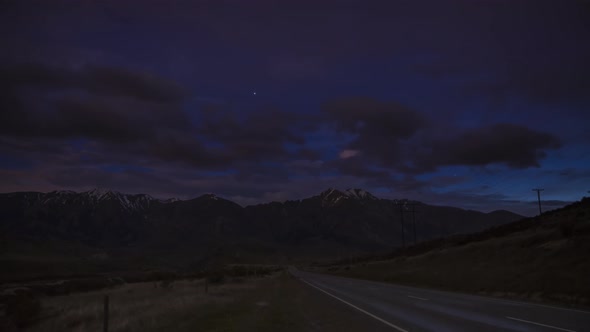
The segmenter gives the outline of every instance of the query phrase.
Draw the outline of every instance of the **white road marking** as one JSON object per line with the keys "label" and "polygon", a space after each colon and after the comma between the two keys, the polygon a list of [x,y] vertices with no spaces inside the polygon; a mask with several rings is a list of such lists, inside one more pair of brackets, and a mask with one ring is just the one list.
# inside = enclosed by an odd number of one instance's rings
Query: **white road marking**
{"label": "white road marking", "polygon": [[307,280],[300,279],[300,280],[309,285],[334,298],[342,302],[375,319],[401,332],[410,332],[383,319],[364,310],[338,297],[306,281]]}
{"label": "white road marking", "polygon": [[[502,302],[515,303],[527,306],[535,306],[548,308],[560,310],[576,312],[581,313],[590,314],[590,311],[584,310],[575,309],[560,307],[535,303],[530,303],[518,301],[510,300],[495,299],[500,302]],[[483,298],[487,298],[489,297],[485,297]]]}
{"label": "white road marking", "polygon": [[506,316],[506,318],[513,320],[514,320],[527,323],[545,327],[563,331],[570,332],[577,332],[572,330],[566,329],[544,324],[530,321]]}
{"label": "white road marking", "polygon": [[[473,297],[482,299],[490,302],[494,302],[506,304],[518,304],[524,306],[534,306],[554,309],[581,313],[590,314],[590,311],[586,310],[577,309],[561,307],[549,305],[505,299],[495,297],[454,292],[438,290],[427,289],[407,286],[393,283],[389,283],[370,280],[358,279],[356,280],[361,282],[376,284],[376,285],[395,288],[401,288],[407,290],[407,291],[412,290],[426,291],[432,293],[436,293],[441,294],[447,296],[452,296]],[[348,278],[336,276],[330,276],[331,278],[340,279],[348,279]]]}
{"label": "white road marking", "polygon": [[410,295],[406,295],[410,298],[417,299],[425,301],[429,300],[428,299],[415,296]]}

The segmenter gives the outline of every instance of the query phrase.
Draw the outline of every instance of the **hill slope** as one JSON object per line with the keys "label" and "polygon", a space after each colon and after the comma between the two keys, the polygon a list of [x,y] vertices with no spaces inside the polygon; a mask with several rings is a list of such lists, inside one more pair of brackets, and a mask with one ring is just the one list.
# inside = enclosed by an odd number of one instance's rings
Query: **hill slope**
{"label": "hill slope", "polygon": [[384,256],[359,259],[353,265],[348,261],[325,267],[327,271],[348,276],[426,287],[431,287],[451,290],[563,303],[581,306],[590,306],[590,260],[590,198],[586,198],[581,201],[557,210],[547,212],[538,217],[530,218],[500,226],[478,233],[428,242]]}

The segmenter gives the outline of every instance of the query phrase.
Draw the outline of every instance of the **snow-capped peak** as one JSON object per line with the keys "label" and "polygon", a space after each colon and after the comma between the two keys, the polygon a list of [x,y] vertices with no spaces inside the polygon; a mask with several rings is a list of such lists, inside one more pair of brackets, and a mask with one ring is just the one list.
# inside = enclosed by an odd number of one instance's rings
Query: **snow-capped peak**
{"label": "snow-capped peak", "polygon": [[320,196],[322,200],[322,206],[330,205],[334,205],[343,200],[347,200],[351,199],[358,200],[376,200],[377,198],[370,193],[361,189],[348,189],[345,191],[340,191],[333,188],[329,188],[321,193]]}
{"label": "snow-capped peak", "polygon": [[215,200],[219,200],[219,197],[212,193],[210,193],[202,195],[202,197]]}
{"label": "snow-capped peak", "polygon": [[348,189],[343,193],[349,197],[357,199],[375,199],[377,198],[370,193],[364,190],[360,189],[354,189],[350,188],[352,189]]}
{"label": "snow-capped peak", "polygon": [[65,205],[68,200],[74,195],[77,194],[73,191],[66,190],[64,191],[56,191],[58,190],[43,194],[40,196],[43,197],[43,202],[46,203],[57,203],[63,205]]}
{"label": "snow-capped peak", "polygon": [[129,211],[136,211],[144,208],[148,206],[151,202],[155,200],[152,196],[145,194],[139,194],[133,195],[129,194],[125,194],[115,191],[108,190],[106,189],[98,188],[85,192],[93,201],[97,203],[104,200],[109,199],[114,199],[118,201],[123,208]]}
{"label": "snow-capped peak", "polygon": [[181,200],[177,198],[169,198],[167,199],[159,199],[158,201],[162,203],[171,203],[176,202]]}
{"label": "snow-capped peak", "polygon": [[50,194],[61,195],[67,195],[76,194],[76,192],[69,190],[58,190],[54,191],[48,193]]}
{"label": "snow-capped peak", "polygon": [[322,199],[322,205],[324,206],[329,205],[333,205],[337,203],[341,200],[344,199],[348,199],[349,197],[345,195],[340,191],[333,188],[329,188],[320,194],[320,196]]}
{"label": "snow-capped peak", "polygon": [[324,198],[324,200],[329,199],[333,199],[339,197],[340,197],[344,194],[342,192],[338,190],[333,188],[329,188],[321,193],[320,196]]}
{"label": "snow-capped peak", "polygon": [[120,193],[109,190],[102,188],[96,188],[94,189],[86,192],[90,197],[95,199],[100,200],[109,196],[116,196],[121,195]]}

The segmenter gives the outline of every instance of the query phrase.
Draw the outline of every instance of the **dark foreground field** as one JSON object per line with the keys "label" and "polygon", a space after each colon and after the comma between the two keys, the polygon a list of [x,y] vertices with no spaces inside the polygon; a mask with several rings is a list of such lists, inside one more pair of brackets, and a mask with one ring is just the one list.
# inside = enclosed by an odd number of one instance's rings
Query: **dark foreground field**
{"label": "dark foreground field", "polygon": [[123,285],[114,289],[52,297],[47,297],[42,300],[43,316],[38,322],[23,329],[25,331],[102,331],[103,296],[107,293],[110,297],[110,331],[118,332],[125,331],[368,331],[378,331],[384,327],[378,322],[370,319],[348,307],[344,306],[294,278],[285,272],[280,272],[269,276],[232,279],[222,284],[210,285],[206,290],[204,280],[192,280],[176,281],[166,287],[150,282]]}

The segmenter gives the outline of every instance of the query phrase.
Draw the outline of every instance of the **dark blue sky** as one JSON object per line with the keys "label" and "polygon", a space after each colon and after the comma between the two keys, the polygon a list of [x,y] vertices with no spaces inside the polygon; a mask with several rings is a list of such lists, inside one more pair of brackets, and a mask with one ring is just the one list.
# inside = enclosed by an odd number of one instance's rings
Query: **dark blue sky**
{"label": "dark blue sky", "polygon": [[536,194],[530,190],[541,186],[547,210],[581,198],[590,188],[590,7],[587,1],[513,1],[491,0],[435,1],[29,1],[5,1],[0,7],[0,110],[0,191],[108,188],[131,193],[148,193],[158,197],[188,198],[211,192],[243,204],[308,197],[327,188],[363,188],[381,197],[403,198],[488,211],[502,208],[529,215],[536,213]]}

